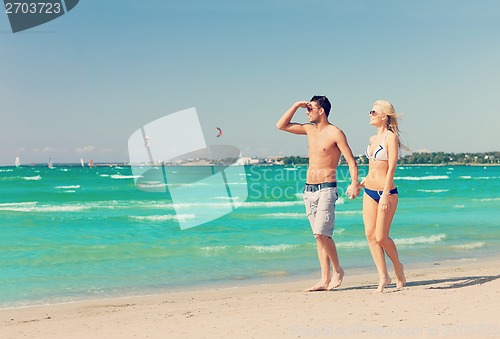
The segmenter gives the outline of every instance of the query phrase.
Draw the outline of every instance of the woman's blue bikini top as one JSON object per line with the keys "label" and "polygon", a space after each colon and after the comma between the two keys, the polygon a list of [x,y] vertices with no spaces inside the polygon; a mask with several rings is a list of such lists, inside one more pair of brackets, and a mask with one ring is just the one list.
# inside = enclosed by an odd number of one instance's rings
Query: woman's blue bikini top
{"label": "woman's blue bikini top", "polygon": [[365,153],[368,159],[372,159],[376,161],[387,161],[388,159],[387,151],[382,145],[387,137],[388,131],[387,131],[383,139],[382,144],[379,144],[377,149],[374,152],[372,156],[369,155],[370,149],[371,144],[367,146]]}

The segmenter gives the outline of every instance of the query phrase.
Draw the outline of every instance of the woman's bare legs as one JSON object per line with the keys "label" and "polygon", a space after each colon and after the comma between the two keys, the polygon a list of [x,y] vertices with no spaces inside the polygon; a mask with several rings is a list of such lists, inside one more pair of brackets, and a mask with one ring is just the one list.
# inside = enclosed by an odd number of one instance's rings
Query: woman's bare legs
{"label": "woman's bare legs", "polygon": [[398,197],[396,194],[388,196],[388,201],[390,205],[389,211],[384,212],[379,209],[379,204],[369,196],[365,194],[363,198],[363,218],[365,226],[365,233],[369,246],[371,254],[379,274],[379,279],[378,291],[383,292],[384,288],[390,284],[391,280],[388,273],[385,258],[385,252],[393,263],[397,279],[397,288],[403,287],[406,281],[405,279],[403,266],[400,262],[396,246],[393,241],[389,236],[390,227],[397,207]]}

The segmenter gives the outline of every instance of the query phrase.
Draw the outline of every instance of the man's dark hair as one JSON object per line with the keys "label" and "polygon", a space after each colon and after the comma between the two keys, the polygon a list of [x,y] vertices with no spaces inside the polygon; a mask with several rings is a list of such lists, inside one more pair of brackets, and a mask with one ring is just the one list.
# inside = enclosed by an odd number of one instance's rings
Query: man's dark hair
{"label": "man's dark hair", "polygon": [[325,96],[320,96],[316,95],[312,97],[310,101],[313,101],[317,103],[320,107],[324,109],[326,116],[327,117],[328,117],[331,109],[331,104],[327,97]]}

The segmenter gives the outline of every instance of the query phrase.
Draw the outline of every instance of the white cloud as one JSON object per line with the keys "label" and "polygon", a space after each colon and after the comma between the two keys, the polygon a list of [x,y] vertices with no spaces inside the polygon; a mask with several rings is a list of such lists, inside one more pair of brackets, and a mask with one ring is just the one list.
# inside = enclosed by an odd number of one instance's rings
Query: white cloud
{"label": "white cloud", "polygon": [[89,153],[93,151],[94,151],[95,147],[91,145],[86,145],[88,146],[78,147],[75,150],[78,154],[82,154]]}

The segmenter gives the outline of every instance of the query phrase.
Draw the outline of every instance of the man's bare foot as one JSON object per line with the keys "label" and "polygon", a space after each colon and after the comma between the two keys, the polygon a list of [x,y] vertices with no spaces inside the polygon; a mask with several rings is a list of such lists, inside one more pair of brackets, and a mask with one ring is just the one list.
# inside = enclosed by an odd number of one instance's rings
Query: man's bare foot
{"label": "man's bare foot", "polygon": [[391,283],[391,279],[389,277],[385,277],[380,279],[379,284],[377,290],[377,291],[382,293],[385,287],[386,287]]}
{"label": "man's bare foot", "polygon": [[404,272],[404,268],[403,264],[400,263],[400,270],[398,271],[396,271],[396,280],[397,278],[396,287],[399,289],[403,288],[405,286],[406,282],[406,278]]}
{"label": "man's bare foot", "polygon": [[333,274],[335,279],[332,280],[328,287],[329,290],[340,287],[340,286],[342,283],[344,275],[344,271],[341,267],[339,272]]}
{"label": "man's bare foot", "polygon": [[303,291],[306,292],[311,292],[322,291],[326,291],[327,289],[328,284],[320,282],[315,285]]}

